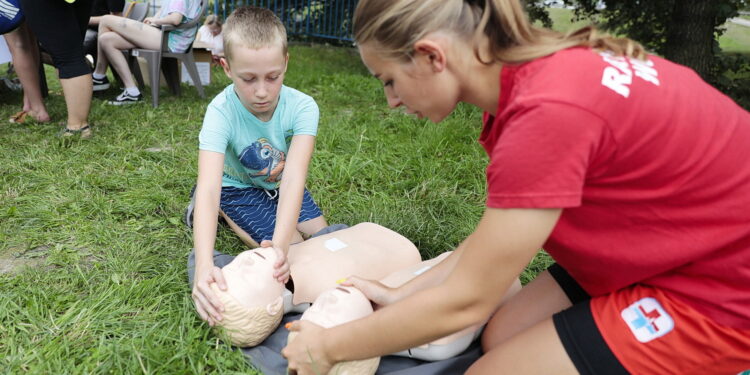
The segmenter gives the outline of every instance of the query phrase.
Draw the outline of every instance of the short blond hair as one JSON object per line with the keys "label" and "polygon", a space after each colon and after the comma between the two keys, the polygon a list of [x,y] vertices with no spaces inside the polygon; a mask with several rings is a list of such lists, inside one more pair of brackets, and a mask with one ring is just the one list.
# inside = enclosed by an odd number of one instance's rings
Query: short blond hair
{"label": "short blond hair", "polygon": [[257,49],[271,46],[281,42],[282,49],[285,56],[288,50],[286,29],[280,19],[269,9],[251,6],[243,6],[235,9],[227,19],[223,29],[224,52],[227,60],[231,60],[232,49],[231,47],[236,44],[253,49]]}

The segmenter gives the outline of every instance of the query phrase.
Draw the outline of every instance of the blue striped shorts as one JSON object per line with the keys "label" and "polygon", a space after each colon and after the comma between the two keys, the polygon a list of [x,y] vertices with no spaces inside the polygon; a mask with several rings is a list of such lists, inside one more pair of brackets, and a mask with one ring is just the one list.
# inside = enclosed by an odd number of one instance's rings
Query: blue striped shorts
{"label": "blue striped shorts", "polygon": [[[278,190],[267,190],[260,188],[240,188],[228,187],[222,187],[220,203],[221,210],[242,229],[250,235],[253,240],[259,243],[264,240],[271,240],[275,226],[279,192]],[[305,187],[298,222],[301,223],[322,216],[322,212],[314,201],[309,191]]]}

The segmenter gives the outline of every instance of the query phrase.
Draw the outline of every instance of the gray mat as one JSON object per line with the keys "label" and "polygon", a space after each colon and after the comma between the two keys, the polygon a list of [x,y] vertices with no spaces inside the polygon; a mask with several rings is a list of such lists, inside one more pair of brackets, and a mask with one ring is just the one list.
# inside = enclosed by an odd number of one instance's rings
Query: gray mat
{"label": "gray mat", "polygon": [[[477,339],[467,350],[455,357],[440,361],[430,362],[403,357],[391,356],[382,357],[376,375],[436,375],[463,374],[473,362],[477,360],[481,354],[481,347]],[[245,356],[249,364],[260,371],[265,375],[286,375],[287,362],[280,352],[286,344],[288,331],[283,325],[287,322],[300,319],[301,314],[290,314],[285,315],[279,328],[258,346],[240,349]]]}

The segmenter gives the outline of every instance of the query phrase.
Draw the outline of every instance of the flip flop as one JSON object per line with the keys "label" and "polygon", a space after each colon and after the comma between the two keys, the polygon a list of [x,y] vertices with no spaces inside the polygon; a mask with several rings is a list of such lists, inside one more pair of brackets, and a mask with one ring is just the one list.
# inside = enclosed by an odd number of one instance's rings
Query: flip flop
{"label": "flip flop", "polygon": [[9,118],[9,122],[12,123],[23,124],[26,120],[29,115],[30,114],[26,111],[23,111],[23,110],[16,113]]}

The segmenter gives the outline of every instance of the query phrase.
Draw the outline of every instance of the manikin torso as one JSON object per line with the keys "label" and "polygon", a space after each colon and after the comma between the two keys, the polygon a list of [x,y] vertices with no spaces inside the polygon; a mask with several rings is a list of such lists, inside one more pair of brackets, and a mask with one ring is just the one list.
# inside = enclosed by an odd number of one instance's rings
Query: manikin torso
{"label": "manikin torso", "polygon": [[352,227],[317,237],[291,246],[288,255],[292,278],[295,285],[293,300],[294,304],[314,301],[322,292],[335,287],[337,280],[353,275],[369,279],[380,279],[394,272],[421,263],[421,257],[417,248],[405,237],[385,227],[372,223],[362,223]]}

